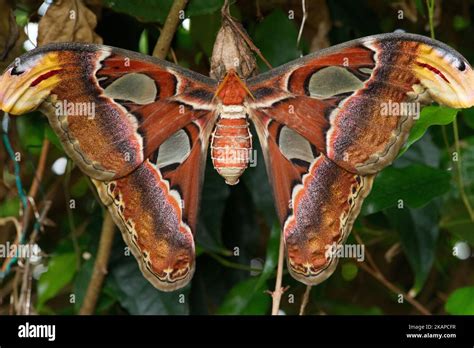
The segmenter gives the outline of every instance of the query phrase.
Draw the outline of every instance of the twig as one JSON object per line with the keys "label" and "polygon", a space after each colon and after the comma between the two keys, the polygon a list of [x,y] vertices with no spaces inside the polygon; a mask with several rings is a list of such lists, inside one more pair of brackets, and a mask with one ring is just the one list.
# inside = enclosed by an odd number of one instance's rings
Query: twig
{"label": "twig", "polygon": [[[17,310],[17,314],[24,315],[30,315],[31,307],[32,278],[32,269],[30,259],[30,257],[27,257],[24,262],[22,282],[21,287]],[[42,225],[43,221],[46,217],[48,212],[51,207],[51,202],[45,202],[44,206],[41,212],[36,211],[36,208],[34,204],[34,200],[30,197],[30,203],[34,213],[36,220],[33,231],[30,235],[29,240],[27,244],[31,250],[37,239],[39,231],[44,229]],[[18,272],[20,269],[18,267]]]}
{"label": "twig", "polygon": [[306,307],[309,301],[309,298],[312,287],[311,285],[307,285],[302,301],[300,309],[299,315],[304,315]]}
{"label": "twig", "polygon": [[5,43],[3,52],[0,52],[0,61],[4,61],[5,60],[17,41],[19,34],[18,26],[16,22],[14,14],[12,9],[9,8],[9,32],[7,38],[8,38]]}
{"label": "twig", "polygon": [[[431,315],[432,313],[425,307],[410,295],[386,279],[374,261],[371,255],[367,249],[365,249],[365,253],[367,258],[367,264],[362,262],[358,262],[357,265],[377,280],[383,285],[391,291],[396,294],[400,294],[414,307],[421,313],[425,315]],[[362,245],[363,242],[357,233],[354,232],[354,236],[358,243]]]}
{"label": "twig", "polygon": [[170,49],[170,53],[172,60],[175,64],[178,64],[179,63],[175,52],[173,48],[171,46]]}
{"label": "twig", "polygon": [[115,225],[109,212],[106,212],[104,218],[98,250],[90,282],[87,289],[84,301],[79,312],[82,315],[90,315],[94,313],[105,276],[107,273],[107,267],[113,241]]}
{"label": "twig", "polygon": [[435,39],[434,25],[434,21],[433,16],[434,18],[434,12],[435,0],[426,0],[426,4],[428,9],[429,22],[430,32],[431,38]]}
{"label": "twig", "polygon": [[[453,122],[453,127],[455,147],[458,156],[456,181],[461,199],[465,206],[471,220],[474,221],[474,210],[471,205],[469,199],[466,194],[464,187],[463,179],[462,174],[461,155],[459,143],[459,138],[457,122],[457,118],[455,118]],[[434,21],[434,14],[435,0],[426,0],[426,4],[428,9],[429,23],[431,38],[435,40]],[[441,127],[444,141],[449,152],[449,144],[447,140],[447,135],[446,126],[442,125]]]}
{"label": "twig", "polygon": [[178,25],[180,21],[179,15],[180,11],[184,10],[188,0],[175,0],[171,7],[158,41],[153,51],[153,56],[157,57],[161,59],[165,59],[167,54],[176,30]]}
{"label": "twig", "polygon": [[271,292],[272,300],[272,315],[278,315],[279,307],[280,307],[281,297],[285,290],[282,286],[283,265],[284,257],[284,242],[283,235],[281,235],[280,238],[279,254],[278,261],[277,274],[275,286],[275,291]]}
{"label": "twig", "polygon": [[474,221],[474,212],[464,188],[465,186],[463,180],[462,172],[461,153],[460,145],[459,140],[459,135],[457,121],[457,115],[453,122],[453,128],[455,147],[457,153],[457,157],[458,157],[456,162],[457,166],[457,171],[456,175],[458,187],[459,192],[462,200],[467,210],[470,217],[471,221]]}
{"label": "twig", "polygon": [[70,230],[70,234],[75,254],[76,254],[76,269],[79,270],[81,263],[81,252],[79,244],[77,238],[77,233],[74,220],[74,215],[70,206],[71,202],[71,197],[69,189],[70,186],[71,170],[72,172],[71,163],[68,159],[67,163],[65,179],[63,185],[64,183],[64,193],[66,201],[66,207],[69,226]]}
{"label": "twig", "polygon": [[305,0],[302,0],[302,9],[303,15],[302,20],[299,31],[297,41],[297,47],[299,47],[300,43],[300,42],[304,28],[305,23],[307,18],[306,6],[305,5]]}
{"label": "twig", "polygon": [[207,254],[219,263],[225,267],[246,271],[253,272],[258,272],[258,273],[262,272],[262,268],[258,268],[250,267],[246,265],[234,262],[229,261],[219,255],[212,252],[206,252]]}
{"label": "twig", "polygon": [[29,197],[35,198],[40,186],[42,179],[44,175],[44,171],[46,166],[46,162],[49,150],[50,144],[49,140],[46,138],[44,138],[40,155],[35,173],[32,184],[28,193]]}
{"label": "twig", "polygon": [[[15,174],[17,182],[18,192],[19,195],[22,199],[24,209],[23,213],[21,234],[16,239],[15,243],[22,244],[28,228],[29,221],[32,211],[32,204],[37,194],[44,175],[44,171],[46,166],[46,162],[50,144],[48,140],[44,138],[40,155],[34,176],[33,181],[27,196],[24,195],[20,177],[19,167],[17,162],[13,159],[15,167]],[[4,261],[0,274],[4,275],[8,273],[11,266],[17,258],[8,259]],[[3,136],[4,143],[9,153],[13,153],[13,152],[6,133],[4,133]]]}

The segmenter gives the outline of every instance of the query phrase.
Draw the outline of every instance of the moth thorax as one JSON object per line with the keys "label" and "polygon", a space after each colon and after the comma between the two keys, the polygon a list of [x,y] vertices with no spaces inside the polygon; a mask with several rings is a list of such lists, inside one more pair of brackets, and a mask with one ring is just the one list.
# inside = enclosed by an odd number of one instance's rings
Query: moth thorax
{"label": "moth thorax", "polygon": [[227,105],[223,107],[211,137],[211,156],[214,167],[217,171],[225,180],[227,184],[234,185],[238,183],[239,178],[248,166],[251,158],[252,144],[252,138],[246,116],[244,107],[240,105]]}

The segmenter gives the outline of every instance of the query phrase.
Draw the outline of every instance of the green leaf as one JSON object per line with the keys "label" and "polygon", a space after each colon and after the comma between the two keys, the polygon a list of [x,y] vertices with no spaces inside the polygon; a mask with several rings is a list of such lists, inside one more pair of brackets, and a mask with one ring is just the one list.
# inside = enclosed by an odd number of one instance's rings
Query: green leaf
{"label": "green leaf", "polygon": [[400,156],[414,143],[422,137],[430,126],[437,125],[445,125],[449,124],[453,122],[457,114],[458,110],[451,108],[439,106],[428,106],[423,108],[420,114],[420,118],[417,120],[410,133],[407,142],[401,150],[399,156]]}
{"label": "green leaf", "polygon": [[[89,283],[91,279],[95,258],[91,258],[83,263],[74,280],[74,290],[75,300],[74,305],[75,315],[79,312],[84,300]],[[111,306],[117,302],[119,296],[114,287],[110,285],[110,281],[107,280],[104,285],[100,294],[97,305],[95,310],[95,314],[101,314],[107,311]]]}
{"label": "green leaf", "polygon": [[462,172],[463,181],[465,186],[464,188],[467,194],[472,205],[474,205],[474,175],[473,177],[474,169],[474,136],[469,136],[471,137],[464,138],[463,141],[464,144],[460,158],[461,162]]}
{"label": "green leaf", "polygon": [[16,20],[17,25],[21,27],[23,27],[27,25],[28,24],[30,15],[29,14],[27,11],[20,9],[15,9],[14,12],[14,16]]}
{"label": "green leaf", "polygon": [[474,248],[474,222],[471,220],[469,215],[464,204],[461,200],[457,199],[449,199],[444,205],[442,212],[442,217],[440,223],[440,228],[448,231],[458,240],[466,241]]}
{"label": "green leaf", "polygon": [[24,115],[18,118],[16,123],[20,141],[24,149],[28,150],[29,153],[36,155],[40,153],[41,148],[44,137],[44,131],[46,124],[46,119],[38,112],[34,112],[29,114]]}
{"label": "green leaf", "polygon": [[44,137],[48,139],[52,144],[62,152],[64,153],[64,150],[58,136],[56,134],[49,125],[45,125],[44,130]]}
{"label": "green leaf", "polygon": [[221,25],[221,19],[219,14],[215,13],[216,14],[208,14],[195,17],[191,19],[191,23],[190,36],[188,46],[191,46],[193,43],[198,45],[201,50],[209,57],[211,57],[215,39],[218,31]]}
{"label": "green leaf", "polygon": [[[173,2],[173,0],[104,0],[103,2],[105,6],[110,8],[115,11],[127,14],[134,17],[143,22],[157,22],[163,24],[167,16]],[[185,10],[185,16],[189,17],[208,14],[218,11],[222,6],[224,0],[191,0]]]}
{"label": "green leaf", "polygon": [[270,237],[268,241],[266,258],[263,270],[259,278],[259,283],[263,284],[273,275],[276,270],[278,261],[280,241],[281,235],[281,229],[279,224],[274,224],[271,233]]}
{"label": "green leaf", "polygon": [[422,138],[410,146],[410,148],[401,156],[400,156],[393,162],[392,166],[398,168],[402,168],[414,164],[420,164],[438,168],[440,167],[441,155],[442,155],[440,150],[433,141],[433,133],[434,129],[429,129]]}
{"label": "green leaf", "polygon": [[103,2],[104,6],[108,7],[114,11],[127,14],[134,17],[143,22],[157,22],[163,24],[172,4],[172,0],[162,0],[158,1],[154,0],[115,0],[104,0]]}
{"label": "green leaf", "polygon": [[341,265],[341,274],[343,279],[347,281],[351,281],[356,278],[356,277],[358,273],[358,268],[355,264],[351,262],[348,262]]}
{"label": "green leaf", "polygon": [[466,124],[471,128],[474,129],[474,107],[470,107],[472,108],[464,109],[462,111],[463,119]]}
{"label": "green leaf", "polygon": [[0,203],[0,217],[14,216],[18,216],[20,207],[20,202],[19,198],[16,196],[9,199],[6,199],[4,202]]}
{"label": "green leaf", "polygon": [[145,28],[145,30],[143,30],[140,36],[138,45],[139,49],[139,52],[143,54],[149,54],[149,47],[148,32]]}
{"label": "green leaf", "polygon": [[454,291],[449,297],[445,305],[445,309],[449,314],[460,315],[474,315],[474,286],[468,287],[460,288]]}
{"label": "green leaf", "polygon": [[82,263],[81,267],[77,273],[75,278],[73,287],[75,296],[75,301],[74,305],[76,312],[79,312],[83,302],[87,289],[89,283],[92,275],[92,271],[95,259],[91,258],[86,261]]}
{"label": "green leaf", "polygon": [[467,29],[468,27],[469,29],[470,23],[469,19],[458,15],[457,15],[453,17],[453,28],[457,31],[461,31]]}
{"label": "green leaf", "polygon": [[402,248],[415,274],[415,278],[413,290],[418,293],[422,288],[432,267],[439,233],[438,221],[439,219],[437,205],[433,202],[422,208],[418,209],[403,208],[405,209],[391,208],[385,212],[392,228],[396,230],[399,235]]}
{"label": "green leaf", "polygon": [[246,185],[251,193],[253,202],[254,202],[256,207],[263,216],[268,226],[272,226],[277,219],[274,200],[266,171],[265,162],[264,164],[263,156],[259,142],[254,143],[256,153],[255,160],[255,166],[247,168],[242,177],[242,183]]}
{"label": "green leaf", "polygon": [[[274,67],[290,61],[301,56],[301,52],[297,47],[297,41],[298,31],[295,25],[281,9],[273,11],[270,15],[266,16],[264,20],[257,25],[254,35],[254,43],[259,48],[263,55],[270,63]],[[265,64],[259,64],[260,70],[268,70]],[[278,38],[277,40],[269,39],[274,37]]]}
{"label": "green leaf", "polygon": [[[443,216],[440,222],[440,227],[447,230],[459,240],[465,240],[474,247],[474,223],[471,219],[465,204],[460,196],[459,190],[457,185],[453,185],[445,204],[442,212]],[[474,206],[474,136],[463,138],[462,141],[463,145],[461,149],[461,154],[458,156],[461,161],[461,170],[463,181],[463,189],[466,195],[467,200],[473,208]],[[451,162],[451,157],[450,155],[448,165],[452,166],[456,166],[456,162]]]}
{"label": "green leaf", "polygon": [[364,203],[362,210],[362,215],[369,215],[390,207],[397,206],[401,203],[409,207],[414,208],[421,207],[436,197],[445,194],[450,188],[450,173],[444,170],[438,169],[423,165],[416,164],[402,168],[389,167],[383,170],[376,178],[371,193]]}
{"label": "green leaf", "polygon": [[188,5],[185,12],[186,16],[190,17],[209,14],[219,11],[222,7],[224,3],[224,0],[191,0]]}
{"label": "green leaf", "polygon": [[67,253],[54,254],[49,261],[47,271],[42,274],[38,282],[38,295],[37,310],[41,311],[42,306],[49,300],[56,296],[64,287],[72,281],[76,272],[76,256],[74,252],[65,252]]}
{"label": "green leaf", "polygon": [[333,301],[325,301],[327,302],[323,305],[324,311],[331,315],[382,315],[383,313],[380,308],[375,306],[371,307],[364,307],[349,303],[345,303]]}
{"label": "green leaf", "polygon": [[418,12],[424,17],[425,15],[424,3],[426,3],[422,0],[415,0],[415,5]]}
{"label": "green leaf", "polygon": [[254,315],[265,314],[271,302],[271,298],[268,294],[264,293],[265,287],[261,285],[258,278],[249,278],[233,287],[227,295],[217,313],[221,315],[225,314],[232,315]]}
{"label": "green leaf", "polygon": [[71,197],[77,198],[82,197],[89,192],[90,188],[89,184],[89,180],[86,176],[82,176],[72,185],[70,189],[70,193]]}
{"label": "green leaf", "polygon": [[266,282],[274,273],[277,266],[281,231],[279,226],[275,225],[272,230],[268,243],[266,259],[262,272],[258,278],[249,278],[239,283],[232,288],[224,300],[217,312],[219,314],[229,314],[233,315],[240,314],[252,315],[263,314],[267,312],[271,302],[270,296],[264,292],[266,289]]}
{"label": "green leaf", "polygon": [[133,256],[124,256],[122,248],[122,252],[117,254],[116,260],[110,266],[110,277],[108,285],[117,295],[118,301],[131,315],[183,315],[189,313],[188,298],[189,289],[185,288],[172,292],[162,292],[153,287],[144,277],[138,267],[137,262]]}
{"label": "green leaf", "polygon": [[229,188],[210,163],[206,167],[205,179],[203,186],[203,195],[201,205],[203,208],[200,212],[197,236],[196,235],[197,244],[207,250],[225,254],[226,250],[222,241],[221,231],[222,227],[222,218],[225,207],[225,203],[229,196]]}

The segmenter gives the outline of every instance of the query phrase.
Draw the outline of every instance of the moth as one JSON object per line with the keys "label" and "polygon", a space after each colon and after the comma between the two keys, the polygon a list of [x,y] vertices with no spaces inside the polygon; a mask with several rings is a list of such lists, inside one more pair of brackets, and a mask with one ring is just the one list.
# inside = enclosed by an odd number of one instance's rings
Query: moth
{"label": "moth", "polygon": [[108,208],[137,260],[143,274],[156,288],[168,292],[184,286],[191,280],[195,268],[194,239],[205,164],[209,148],[214,167],[229,185],[236,184],[248,164],[248,156],[253,140],[248,123],[252,121],[262,148],[286,247],[288,268],[292,276],[305,284],[316,285],[334,273],[338,257],[327,251],[329,246],[344,243],[378,172],[391,163],[397,155],[417,117],[411,108],[398,108],[409,112],[387,113],[387,105],[438,103],[456,108],[466,108],[474,105],[474,72],[464,57],[445,44],[415,34],[393,33],[366,37],[324,49],[246,80],[230,69],[220,82],[159,59],[116,48],[98,45],[71,43],[52,44],[28,52],[7,68],[0,79],[0,109],[17,116],[36,109],[46,114],[64,149],[86,175],[92,177],[102,201]]}

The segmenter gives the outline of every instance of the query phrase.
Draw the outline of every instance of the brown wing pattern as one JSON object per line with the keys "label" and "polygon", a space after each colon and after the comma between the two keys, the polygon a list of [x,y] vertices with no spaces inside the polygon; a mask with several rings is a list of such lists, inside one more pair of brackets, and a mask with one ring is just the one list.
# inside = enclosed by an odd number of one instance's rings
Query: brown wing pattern
{"label": "brown wing pattern", "polygon": [[256,96],[256,101],[251,103],[250,107],[263,110],[272,118],[286,125],[301,134],[338,165],[352,172],[364,175],[376,173],[393,161],[405,141],[409,131],[419,113],[419,106],[432,101],[456,108],[469,107],[474,103],[474,73],[465,59],[458,53],[444,44],[418,35],[402,34],[387,34],[360,39],[327,49],[261,75],[248,81],[251,92]]}
{"label": "brown wing pattern", "polygon": [[294,277],[304,283],[315,286],[333,273],[337,263],[335,251],[344,243],[361,208],[364,198],[369,194],[375,174],[393,161],[407,138],[409,131],[419,115],[419,106],[434,101],[452,107],[468,107],[474,104],[474,73],[465,59],[446,45],[420,36],[405,34],[390,34],[369,37],[333,47],[305,57],[247,81],[254,100],[249,101],[252,117],[260,139],[273,189],[287,251],[288,268]]}
{"label": "brown wing pattern", "polygon": [[22,56],[18,65],[9,67],[3,75],[0,84],[5,87],[1,97],[3,110],[15,114],[21,114],[38,107],[48,116],[51,125],[60,138],[65,150],[86,174],[98,180],[109,180],[127,175],[157,149],[159,145],[173,133],[214,108],[211,102],[216,82],[199,74],[195,74],[163,61],[132,52],[104,46],[71,43],[48,45]]}
{"label": "brown wing pattern", "polygon": [[93,178],[101,199],[108,208],[115,222],[122,232],[124,239],[137,259],[144,276],[158,289],[169,291],[185,286],[191,278],[195,268],[193,235],[196,227],[199,201],[209,137],[215,121],[215,105],[213,99],[216,81],[159,60],[123,50],[103,46],[79,44],[53,44],[36,50],[21,57],[19,64],[10,66],[1,78],[0,104],[2,109],[13,114],[21,114],[39,107],[47,116],[50,123],[60,138],[66,152],[85,173]]}
{"label": "brown wing pattern", "polygon": [[199,201],[205,165],[209,137],[214,121],[213,117],[207,115],[180,130],[162,144],[152,159],[148,159],[129,175],[109,182],[94,181],[102,201],[109,209],[127,244],[137,259],[142,272],[146,278],[160,290],[171,291],[186,285],[192,277],[195,268],[194,241],[193,237],[196,227]]}
{"label": "brown wing pattern", "polygon": [[338,261],[332,252],[337,245],[341,245],[349,235],[354,221],[359,213],[364,199],[370,191],[374,176],[362,176],[346,171],[327,158],[324,154],[318,152],[312,144],[288,127],[256,111],[252,118],[262,146],[268,173],[273,189],[278,214],[282,224],[286,247],[288,268],[293,277],[306,284],[314,285],[323,281],[333,273]]}
{"label": "brown wing pattern", "polygon": [[[293,277],[307,284],[317,284],[331,275],[338,260],[329,250],[345,241],[369,191],[375,174],[394,160],[418,114],[417,106],[433,101],[452,107],[468,107],[474,105],[474,73],[465,59],[446,45],[420,36],[407,34],[387,34],[360,39],[312,54],[249,80],[248,87],[253,97],[245,102],[261,141],[288,252],[288,265]],[[0,109],[13,114],[20,114],[39,108],[45,113],[67,152],[84,172],[93,178],[102,200],[107,206],[136,258],[145,277],[158,288],[167,291],[184,286],[192,276],[195,267],[193,234],[195,229],[204,166],[209,138],[217,116],[215,100],[216,81],[157,59],[110,47],[84,44],[53,44],[25,54],[0,77]]]}

